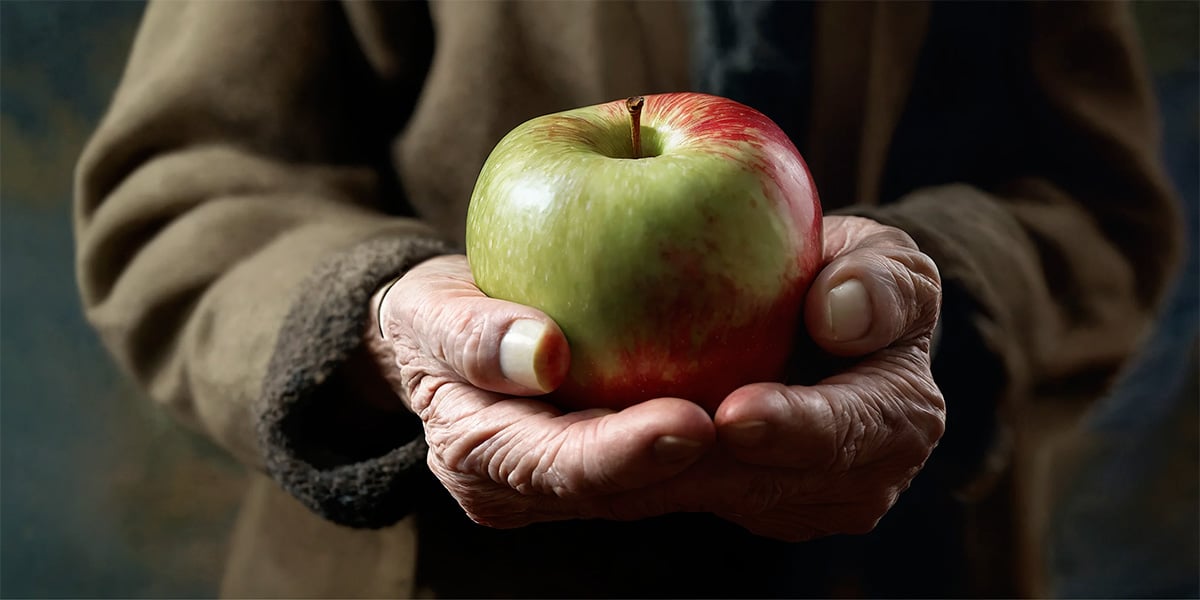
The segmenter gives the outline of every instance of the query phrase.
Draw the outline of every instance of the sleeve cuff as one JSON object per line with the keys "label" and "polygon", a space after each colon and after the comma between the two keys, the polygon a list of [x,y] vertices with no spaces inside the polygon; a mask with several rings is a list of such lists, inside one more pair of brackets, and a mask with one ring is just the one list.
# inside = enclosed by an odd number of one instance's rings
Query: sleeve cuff
{"label": "sleeve cuff", "polygon": [[390,413],[352,401],[338,371],[359,351],[369,316],[369,300],[379,285],[431,257],[456,252],[451,245],[434,239],[378,238],[366,242],[328,259],[314,270],[285,318],[267,369],[259,407],[257,429],[267,471],[280,485],[310,509],[333,522],[354,527],[375,528],[388,526],[410,513],[430,478],[425,463],[427,448],[419,421],[410,413]]}

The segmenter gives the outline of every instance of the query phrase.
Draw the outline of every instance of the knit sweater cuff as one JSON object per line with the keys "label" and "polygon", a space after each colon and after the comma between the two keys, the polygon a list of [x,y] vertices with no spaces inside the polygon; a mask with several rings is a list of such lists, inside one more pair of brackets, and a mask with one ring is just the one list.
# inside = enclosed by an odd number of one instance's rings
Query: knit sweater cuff
{"label": "knit sweater cuff", "polygon": [[268,472],[278,483],[310,509],[335,523],[356,527],[378,528],[390,525],[410,512],[430,477],[425,465],[427,448],[419,421],[408,412],[384,412],[354,398],[340,371],[361,348],[363,331],[367,328],[370,297],[379,286],[426,259],[455,251],[449,244],[433,239],[377,238],[330,258],[314,270],[284,320],[268,367],[259,408],[257,429]]}

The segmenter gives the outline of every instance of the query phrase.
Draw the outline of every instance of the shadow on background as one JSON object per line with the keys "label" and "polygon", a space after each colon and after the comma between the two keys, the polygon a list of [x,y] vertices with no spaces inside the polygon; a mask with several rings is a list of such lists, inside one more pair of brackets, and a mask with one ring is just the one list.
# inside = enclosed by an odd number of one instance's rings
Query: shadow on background
{"label": "shadow on background", "polygon": [[[214,596],[229,531],[245,480],[239,468],[207,442],[173,424],[123,380],[81,316],[74,280],[70,214],[71,174],[81,146],[101,116],[118,79],[142,9],[141,2],[0,2],[0,343],[0,597],[125,597]],[[1198,100],[1196,2],[1146,2],[1137,6],[1166,119],[1166,149],[1171,172],[1189,207],[1190,263],[1161,329],[1118,392],[1100,405],[1084,426],[1085,437],[1071,452],[1071,470],[1047,540],[1053,593],[1064,596],[1199,595],[1197,568],[1197,394],[1195,381],[1197,316],[1196,239]]]}

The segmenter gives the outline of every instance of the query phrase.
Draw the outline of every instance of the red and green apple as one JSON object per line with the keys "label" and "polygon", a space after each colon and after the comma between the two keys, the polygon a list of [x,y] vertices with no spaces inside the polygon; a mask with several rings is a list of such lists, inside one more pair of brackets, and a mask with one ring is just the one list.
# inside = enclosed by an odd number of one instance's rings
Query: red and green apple
{"label": "red and green apple", "polygon": [[515,128],[498,143],[483,166],[472,195],[467,222],[466,250],[475,282],[486,295],[539,308],[558,323],[568,339],[571,357],[568,378],[549,398],[566,409],[623,408],[658,396],[689,399],[713,412],[727,394],[746,383],[781,380],[795,336],[804,295],[822,262],[821,206],[809,170],[790,139],[764,114],[729,99],[697,93],[675,93],[632,98],[538,117]]}

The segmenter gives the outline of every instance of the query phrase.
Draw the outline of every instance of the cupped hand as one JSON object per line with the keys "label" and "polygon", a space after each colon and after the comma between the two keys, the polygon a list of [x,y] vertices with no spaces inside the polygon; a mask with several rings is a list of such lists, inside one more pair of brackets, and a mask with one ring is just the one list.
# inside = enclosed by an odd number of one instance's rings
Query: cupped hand
{"label": "cupped hand", "polygon": [[671,509],[660,502],[641,502],[639,496],[688,468],[715,443],[715,427],[701,407],[681,399],[657,399],[617,412],[600,410],[566,413],[532,397],[553,390],[566,377],[570,353],[563,333],[549,317],[533,308],[486,297],[474,284],[464,255],[431,258],[412,269],[393,285],[376,293],[381,339],[369,345],[392,386],[407,407],[423,421],[430,469],[474,521],[494,527],[516,527],[542,521],[604,516],[614,495],[626,499],[628,518],[649,517]]}
{"label": "cupped hand", "polygon": [[835,533],[861,533],[871,530],[919,471],[944,431],[945,404],[930,372],[930,346],[940,307],[940,279],[936,266],[903,231],[864,218],[828,216],[825,220],[825,265],[806,298],[805,323],[815,344],[830,355],[854,358],[848,366],[810,386],[763,383],[741,387],[724,400],[715,416],[720,445],[729,454],[746,480],[745,502],[718,510],[722,516],[762,535],[795,541]]}

